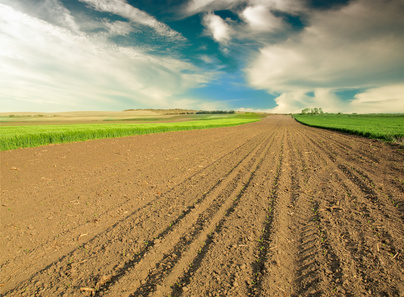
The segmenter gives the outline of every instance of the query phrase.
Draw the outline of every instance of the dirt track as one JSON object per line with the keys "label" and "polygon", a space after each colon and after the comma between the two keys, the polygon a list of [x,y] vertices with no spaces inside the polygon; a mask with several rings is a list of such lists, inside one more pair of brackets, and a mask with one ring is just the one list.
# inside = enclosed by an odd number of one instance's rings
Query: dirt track
{"label": "dirt track", "polygon": [[102,140],[1,152],[1,291],[6,296],[284,296],[404,296],[404,151],[377,141],[304,126],[287,116],[271,116],[260,122],[236,127],[138,136],[119,139]]}

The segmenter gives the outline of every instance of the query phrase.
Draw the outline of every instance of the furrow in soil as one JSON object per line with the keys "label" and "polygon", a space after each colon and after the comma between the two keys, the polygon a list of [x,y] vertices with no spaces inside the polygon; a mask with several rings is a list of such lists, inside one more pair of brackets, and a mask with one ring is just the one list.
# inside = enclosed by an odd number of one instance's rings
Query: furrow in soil
{"label": "furrow in soil", "polygon": [[[206,246],[206,242],[209,238],[209,234],[220,227],[221,218],[227,215],[238,203],[239,194],[248,183],[262,159],[262,155],[264,155],[271,143],[267,142],[267,138],[263,138],[262,145],[250,156],[245,164],[236,170],[233,170],[234,174],[223,180],[222,185],[210,193],[206,204],[196,212],[176,230],[172,234],[168,234],[162,241],[161,247],[155,249],[154,254],[164,255],[164,257],[154,265],[156,267],[143,279],[135,274],[129,274],[125,276],[125,283],[130,282],[136,283],[140,281],[140,285],[130,296],[146,295],[157,290],[162,294],[168,292],[175,283],[184,268],[189,266],[194,256],[202,253],[202,248]],[[107,295],[124,294],[124,289],[117,285],[109,291]],[[144,261],[150,266],[148,261]]]}

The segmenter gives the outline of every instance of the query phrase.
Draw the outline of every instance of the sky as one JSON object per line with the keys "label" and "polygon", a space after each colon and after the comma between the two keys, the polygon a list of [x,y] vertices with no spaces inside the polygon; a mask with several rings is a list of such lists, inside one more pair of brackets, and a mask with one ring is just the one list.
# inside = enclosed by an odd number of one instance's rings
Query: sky
{"label": "sky", "polygon": [[152,108],[174,108],[216,110],[260,111],[274,113],[294,113],[306,108],[320,107],[326,112],[367,113],[404,112],[404,0],[152,0],[0,0],[0,112],[23,111],[31,112],[98,111]]}

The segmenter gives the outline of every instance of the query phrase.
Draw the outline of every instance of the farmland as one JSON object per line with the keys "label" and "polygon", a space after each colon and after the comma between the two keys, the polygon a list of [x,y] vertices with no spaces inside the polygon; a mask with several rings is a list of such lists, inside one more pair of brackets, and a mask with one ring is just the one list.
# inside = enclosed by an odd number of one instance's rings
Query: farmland
{"label": "farmland", "polygon": [[302,125],[289,116],[272,115],[260,121],[232,127],[142,135],[22,149],[1,152],[1,237],[1,293],[5,296],[404,296],[404,150],[380,141]]}
{"label": "farmland", "polygon": [[[260,120],[260,116],[256,114],[238,114],[236,115],[196,115],[178,116],[173,119],[177,122],[149,123],[145,124],[121,123],[116,123],[110,124],[111,121],[120,122],[124,121],[139,122],[173,120],[172,118],[152,117],[142,117],[118,119],[104,119],[104,123],[98,123],[51,125],[42,125],[4,126],[0,127],[1,139],[0,146],[0,150],[8,150],[27,147],[34,147],[49,144],[83,141],[93,139],[110,138],[163,132],[187,130],[213,128],[239,125]],[[15,117],[7,117],[15,123]],[[178,122],[179,118],[185,121]]]}
{"label": "farmland", "polygon": [[322,115],[294,115],[294,118],[300,122],[310,126],[317,127],[327,128],[372,138],[381,139],[389,141],[403,142],[404,136],[404,114],[365,114],[361,115],[355,114],[326,114]]}

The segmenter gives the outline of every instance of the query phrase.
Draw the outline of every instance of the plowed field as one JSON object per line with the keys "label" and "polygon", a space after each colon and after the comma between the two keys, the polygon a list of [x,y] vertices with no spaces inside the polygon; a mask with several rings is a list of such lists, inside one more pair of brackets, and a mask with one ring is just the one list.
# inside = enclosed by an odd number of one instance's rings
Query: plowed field
{"label": "plowed field", "polygon": [[236,127],[147,135],[40,147],[1,152],[1,291],[6,296],[404,296],[404,152],[398,148],[381,142],[301,125],[288,116],[270,116],[259,122]]}

